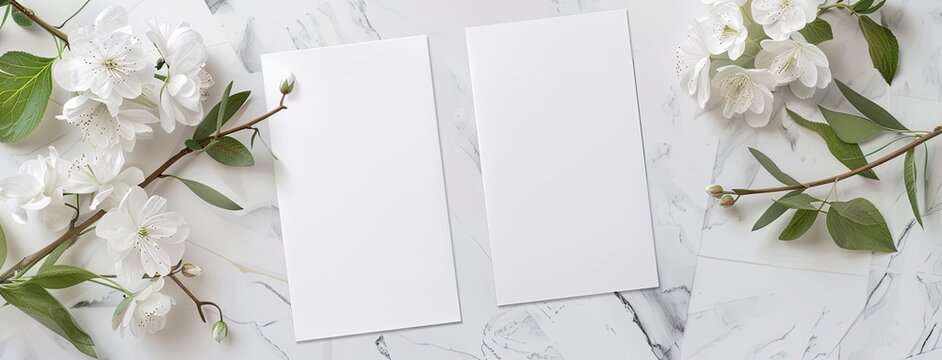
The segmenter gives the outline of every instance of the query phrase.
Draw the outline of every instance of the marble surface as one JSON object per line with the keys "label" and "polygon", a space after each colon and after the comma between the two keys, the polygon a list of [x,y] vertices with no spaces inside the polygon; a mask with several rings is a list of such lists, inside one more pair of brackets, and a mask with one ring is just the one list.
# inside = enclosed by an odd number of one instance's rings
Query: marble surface
{"label": "marble surface", "polygon": [[[720,118],[716,109],[700,110],[678,85],[674,75],[674,48],[688,22],[707,11],[699,0],[133,0],[96,0],[79,19],[87,19],[110,2],[126,6],[139,32],[146,16],[191,23],[204,34],[211,53],[209,67],[219,83],[234,80],[236,89],[256,92],[240,119],[265,111],[258,64],[261,53],[422,34],[429,36],[463,322],[456,324],[300,343],[294,342],[271,161],[263,148],[256,148],[257,166],[247,170],[228,169],[202,157],[177,166],[175,173],[209,183],[246,208],[233,213],[205,206],[178,183],[159,183],[151,190],[169,198],[171,208],[181,212],[194,224],[185,259],[203,267],[203,275],[189,282],[194,293],[223,305],[232,337],[220,345],[211,340],[210,326],[201,323],[188,299],[172,285],[166,289],[178,301],[163,332],[143,339],[124,338],[110,329],[110,316],[121,295],[102,287],[82,286],[57,293],[94,339],[101,358],[204,359],[208,358],[349,360],[688,359],[939,359],[942,315],[942,220],[942,168],[936,166],[927,179],[925,230],[914,224],[903,189],[901,165],[895,161],[879,168],[880,183],[855,179],[839,188],[842,199],[866,193],[883,209],[901,252],[881,255],[842,251],[831,245],[820,222],[806,239],[785,243],[774,240],[783,223],[750,234],[751,224],[771,198],[746,198],[733,209],[718,209],[701,189],[712,182],[735,186],[774,184],[747,153],[746,146],[758,147],[800,179],[822,178],[841,168],[817,137],[779,114],[768,127],[758,130]],[[464,27],[626,7],[630,12],[661,288],[505,307],[495,305],[464,34]],[[903,53],[899,75],[888,87],[866,61],[866,49],[850,17],[828,14],[839,40],[821,45],[831,60],[834,75],[884,105],[912,128],[930,128],[942,110],[942,39],[942,5],[934,0],[891,0],[881,15],[899,37]],[[0,359],[81,357],[70,345],[16,310],[0,307]],[[21,163],[55,144],[68,158],[83,151],[78,134],[62,122],[48,118],[34,136],[17,145],[0,145],[0,175],[14,172]],[[0,219],[12,242],[10,260],[40,248],[53,236],[35,224],[17,227],[3,210]],[[149,171],[181,145],[188,133],[179,131],[144,143],[129,161]],[[7,26],[0,33],[0,48],[52,54],[52,41],[45,33]],[[102,241],[88,236],[63,261],[104,272],[111,268]],[[23,1],[56,23],[83,1],[50,2]],[[814,98],[830,107],[847,108],[834,86]],[[783,98],[794,110],[820,121],[814,106]],[[56,93],[48,113],[53,114],[67,95]],[[940,146],[929,146],[930,160],[942,155]],[[375,306],[382,306],[384,294],[375,294]]]}

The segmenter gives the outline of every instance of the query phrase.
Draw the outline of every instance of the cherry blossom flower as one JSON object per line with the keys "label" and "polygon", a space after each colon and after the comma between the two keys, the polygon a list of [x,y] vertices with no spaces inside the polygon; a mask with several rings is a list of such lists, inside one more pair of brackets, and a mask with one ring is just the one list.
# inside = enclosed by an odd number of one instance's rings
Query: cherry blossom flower
{"label": "cherry blossom flower", "polygon": [[762,25],[765,32],[768,36],[774,40],[783,40],[788,38],[792,34],[803,28],[808,23],[814,21],[817,16],[818,7],[825,0],[754,0],[751,6],[752,14],[756,23]]}
{"label": "cherry blossom flower", "polygon": [[710,67],[710,53],[705,45],[701,35],[701,27],[697,24],[692,24],[688,29],[687,33],[683,42],[677,47],[676,54],[677,59],[676,72],[682,83],[690,95],[697,94],[697,99],[698,105],[702,108],[704,108],[711,95],[711,88],[709,75]]}
{"label": "cherry blossom flower", "polygon": [[80,194],[94,194],[90,203],[90,210],[97,210],[100,205],[104,205],[104,209],[109,210],[118,204],[122,197],[133,187],[144,181],[145,177],[142,171],[135,167],[124,168],[125,160],[123,152],[116,150],[105,150],[92,155],[84,155],[79,159],[73,162],[68,172],[68,181],[64,186],[65,192]]}
{"label": "cherry blossom flower", "polygon": [[40,154],[36,159],[27,161],[22,164],[18,174],[0,181],[0,200],[5,201],[12,214],[15,221],[24,224],[29,221],[30,213],[37,215],[45,226],[54,231],[63,230],[68,224],[74,211],[65,204],[62,187],[65,178],[63,161],[59,157],[55,147],[49,147],[50,155],[45,157]]}
{"label": "cherry blossom flower", "polygon": [[723,115],[727,118],[731,118],[735,115],[743,115],[746,121],[750,126],[757,127],[765,126],[771,118],[773,97],[771,91],[777,84],[768,71],[762,70],[745,69],[735,65],[730,65],[718,69],[716,76],[713,80],[713,84],[720,93],[724,102]]}
{"label": "cherry blossom flower", "polygon": [[166,211],[166,198],[158,196],[148,196],[142,188],[135,186],[130,189],[117,207],[103,216],[95,231],[98,236],[107,240],[108,250],[116,262],[116,270],[119,276],[130,278],[147,276],[168,275],[172,266],[181,261],[185,246],[184,242],[189,234],[188,224],[179,213]]}
{"label": "cherry blossom flower", "polygon": [[131,288],[141,288],[126,300],[126,306],[113,316],[112,327],[114,331],[120,328],[123,337],[127,328],[133,336],[140,338],[147,334],[152,334],[164,329],[166,322],[166,317],[172,306],[176,304],[172,297],[160,293],[165,281],[162,277],[155,280],[138,278],[131,281]]}
{"label": "cherry blossom flower", "polygon": [[112,148],[120,144],[125,151],[132,151],[138,138],[146,139],[151,137],[153,130],[148,124],[156,123],[160,120],[149,111],[137,109],[121,108],[109,105],[100,99],[83,95],[79,95],[68,100],[63,108],[63,114],[55,117],[77,126],[83,134],[83,140],[98,149]]}
{"label": "cherry blossom flower", "polygon": [[59,85],[67,91],[80,92],[87,91],[108,104],[115,107],[121,104],[124,99],[132,99],[141,95],[143,86],[147,81],[151,81],[155,70],[153,66],[154,62],[144,51],[141,41],[131,33],[131,29],[127,25],[127,14],[123,8],[114,6],[106,9],[95,19],[93,24],[79,28],[69,33],[69,41],[70,51],[64,52],[62,60],[54,62],[54,78]]}
{"label": "cherry blossom flower", "polygon": [[164,130],[169,133],[173,131],[177,123],[189,126],[197,125],[202,119],[204,112],[202,104],[202,95],[206,90],[205,86],[212,86],[212,80],[203,69],[208,56],[203,40],[199,33],[184,23],[173,29],[168,23],[159,23],[153,19],[148,19],[147,23],[150,28],[147,34],[160,53],[169,69],[168,75],[159,95],[159,108],[161,124]]}
{"label": "cherry blossom flower", "polygon": [[816,46],[807,42],[801,34],[796,33],[789,39],[777,41],[773,40],[765,40],[761,42],[762,49],[757,55],[755,61],[756,67],[768,69],[775,81],[781,84],[788,84],[792,92],[801,99],[806,99],[813,96],[816,88],[822,89],[827,87],[831,80],[831,73],[826,55]]}
{"label": "cherry blossom flower", "polygon": [[736,60],[744,53],[748,32],[739,5],[732,2],[723,2],[716,5],[711,11],[710,16],[700,22],[704,32],[704,42],[711,54],[720,54],[728,51],[728,55],[731,60]]}

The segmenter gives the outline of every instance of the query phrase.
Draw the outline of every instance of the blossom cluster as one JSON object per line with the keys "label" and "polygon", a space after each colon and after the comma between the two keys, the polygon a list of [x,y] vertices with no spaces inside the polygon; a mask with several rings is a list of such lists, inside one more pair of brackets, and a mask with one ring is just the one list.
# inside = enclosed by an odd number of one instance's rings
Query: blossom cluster
{"label": "blossom cluster", "polygon": [[175,300],[160,293],[163,279],[182,258],[188,233],[188,224],[179,213],[168,211],[166,198],[149,195],[139,186],[146,179],[140,168],[125,166],[125,153],[133,150],[137,140],[152,138],[156,122],[168,134],[178,125],[193,126],[202,121],[207,90],[214,84],[212,78],[204,69],[207,59],[207,51],[201,35],[185,23],[175,26],[152,19],[147,20],[147,42],[136,36],[128,22],[126,10],[111,6],[99,14],[92,24],[68,31],[69,49],[53,65],[53,77],[57,85],[74,95],[64,105],[59,119],[76,126],[89,150],[74,161],[63,160],[53,146],[47,155],[23,163],[17,174],[0,181],[0,200],[4,201],[17,222],[24,223],[36,218],[52,231],[61,231],[74,224],[83,210],[105,211],[93,233],[107,241],[108,252],[114,260],[118,282],[133,295],[115,323],[138,337],[164,328],[165,315]]}
{"label": "blossom cluster", "polygon": [[742,119],[754,127],[766,126],[772,116],[774,93],[786,85],[791,93],[802,100],[812,97],[817,89],[823,89],[830,84],[831,74],[827,57],[815,44],[809,43],[800,31],[817,18],[818,10],[825,0],[703,0],[712,6],[709,15],[698,19],[690,25],[684,40],[677,48],[677,73],[689,95],[696,95],[699,107],[705,108],[715,94],[720,94],[715,101],[720,103],[724,117]]}

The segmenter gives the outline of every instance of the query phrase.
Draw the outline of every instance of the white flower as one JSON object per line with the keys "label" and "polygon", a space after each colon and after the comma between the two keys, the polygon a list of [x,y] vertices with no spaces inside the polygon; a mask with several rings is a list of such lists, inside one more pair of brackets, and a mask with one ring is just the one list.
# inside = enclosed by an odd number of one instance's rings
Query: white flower
{"label": "white flower", "polygon": [[202,94],[204,90],[202,86],[211,85],[210,80],[206,81],[206,75],[201,75],[208,56],[202,37],[193,29],[184,23],[173,29],[166,23],[159,23],[153,19],[148,19],[147,23],[151,30],[146,33],[157,48],[169,68],[169,72],[165,83],[160,91],[159,104],[161,125],[166,132],[172,132],[177,122],[190,126],[197,125],[203,118]]}
{"label": "white flower", "polygon": [[103,100],[85,95],[79,95],[68,100],[63,108],[63,114],[55,117],[77,126],[82,132],[84,141],[99,149],[111,148],[121,144],[126,151],[132,151],[138,138],[150,138],[153,130],[148,124],[155,123],[160,120],[148,111],[136,109],[123,109],[107,104]]}
{"label": "white flower", "polygon": [[748,34],[739,5],[732,2],[725,2],[717,4],[712,10],[709,17],[700,23],[703,28],[704,34],[704,41],[709,51],[713,54],[720,54],[728,51],[728,55],[731,60],[736,60],[743,54]]}
{"label": "white flower", "polygon": [[798,97],[804,99],[810,98],[814,93],[816,88],[826,88],[831,80],[831,74],[827,57],[817,46],[806,42],[803,36],[797,33],[792,35],[792,39],[778,41],[774,40],[765,40],[761,42],[762,50],[756,55],[755,64],[756,68],[766,68],[778,84],[788,84],[792,92]]}
{"label": "white flower", "polygon": [[164,285],[164,278],[154,280],[138,278],[131,282],[137,283],[135,287],[142,287],[133,296],[121,313],[115,314],[112,323],[113,331],[120,327],[122,336],[124,336],[125,329],[129,329],[132,335],[139,338],[149,333],[154,333],[163,329],[166,323],[166,316],[175,303],[174,299],[159,292]]}
{"label": "white flower", "polygon": [[157,195],[149,197],[142,188],[136,186],[126,193],[118,207],[103,216],[96,228],[96,235],[107,240],[109,252],[116,261],[116,270],[119,276],[130,278],[147,276],[168,275],[172,266],[181,261],[185,246],[184,242],[189,234],[188,224],[179,213],[166,211],[166,199]]}
{"label": "white flower", "polygon": [[690,95],[698,94],[697,100],[700,107],[704,108],[710,97],[711,90],[709,74],[710,68],[710,54],[701,38],[701,29],[696,23],[688,27],[687,33],[683,42],[677,47],[676,52],[677,59],[676,70],[678,76]]}
{"label": "white flower", "polygon": [[70,51],[64,52],[63,59],[54,63],[54,78],[61,87],[68,91],[78,92],[89,91],[96,97],[114,106],[120,105],[124,98],[135,98],[141,95],[143,84],[153,78],[154,71],[153,62],[146,54],[139,39],[132,35],[127,24],[127,15],[122,7],[109,7],[98,16],[92,25],[79,28],[69,33],[69,40]]}
{"label": "white flower", "polygon": [[723,114],[727,119],[743,113],[748,124],[754,127],[760,127],[766,125],[771,118],[773,97],[771,91],[776,86],[776,82],[767,71],[747,69],[733,65],[718,68],[717,76],[713,79],[713,84],[721,94],[724,104]]}
{"label": "white flower", "polygon": [[66,205],[63,196],[62,184],[65,179],[63,163],[54,147],[49,147],[50,153],[49,157],[38,156],[37,159],[24,162],[21,166],[18,174],[0,181],[0,199],[4,200],[12,213],[14,220],[24,224],[29,221],[29,213],[34,212],[39,216],[44,225],[54,231],[63,230],[68,224],[74,211]]}
{"label": "white flower", "polygon": [[818,7],[825,0],[754,0],[751,6],[752,12],[755,22],[763,26],[765,33],[774,40],[783,40],[789,37],[791,34],[800,30],[808,23],[814,21],[817,15]]}
{"label": "white flower", "polygon": [[118,204],[122,197],[133,187],[143,182],[145,178],[143,172],[134,166],[123,170],[125,159],[123,152],[116,150],[104,150],[90,156],[84,155],[73,163],[68,172],[68,181],[64,186],[64,191],[79,194],[94,194],[90,204],[90,210],[97,210],[99,205],[104,205],[104,209],[109,210]]}

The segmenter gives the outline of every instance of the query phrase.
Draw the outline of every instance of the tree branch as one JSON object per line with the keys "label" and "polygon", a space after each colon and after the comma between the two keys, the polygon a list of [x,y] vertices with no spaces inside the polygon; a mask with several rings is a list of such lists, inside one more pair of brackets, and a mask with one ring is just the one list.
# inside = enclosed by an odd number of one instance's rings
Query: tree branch
{"label": "tree branch", "polygon": [[21,4],[16,0],[14,0],[9,4],[32,20],[46,31],[64,42],[68,45],[68,36],[62,31],[55,26],[50,24],[35,14],[35,13],[32,9],[28,8]]}
{"label": "tree branch", "polygon": [[[73,238],[78,236],[87,228],[93,225],[105,215],[106,211],[100,210],[84,221],[79,224],[72,227],[65,233],[56,240],[39,250],[23,258],[0,275],[0,283],[4,282],[15,276],[17,272],[23,269],[27,269],[40,260],[47,256],[61,244]],[[183,148],[167,160],[145,178],[145,180],[138,185],[143,188],[146,187],[156,180],[167,170],[178,161],[194,151],[187,148]],[[283,103],[285,96],[283,95],[278,106],[254,119],[243,124],[235,128],[222,132],[220,136],[226,136],[236,132],[250,129],[257,124],[269,118],[279,112],[288,108]],[[203,142],[210,139],[202,139]]]}
{"label": "tree branch", "polygon": [[898,149],[859,168],[835,176],[806,183],[795,185],[755,189],[732,189],[732,194],[739,195],[746,195],[787,191],[809,188],[830,184],[856,175],[867,170],[874,168],[913,149],[918,146],[937,136],[942,135],[942,126],[938,126],[933,131],[918,137],[912,142]]}

